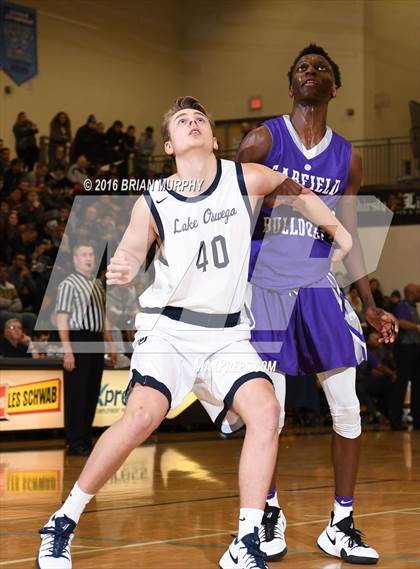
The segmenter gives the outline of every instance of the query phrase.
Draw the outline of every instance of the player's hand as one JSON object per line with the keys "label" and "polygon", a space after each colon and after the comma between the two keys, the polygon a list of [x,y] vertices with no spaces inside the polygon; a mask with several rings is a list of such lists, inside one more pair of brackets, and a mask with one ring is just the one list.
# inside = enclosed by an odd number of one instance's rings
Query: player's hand
{"label": "player's hand", "polygon": [[269,195],[264,199],[263,204],[264,206],[272,208],[276,207],[280,205],[291,205],[297,196],[298,196],[302,193],[306,193],[306,191],[311,191],[304,188],[296,182],[290,178],[286,178],[276,189],[273,193]]}
{"label": "player's hand", "polygon": [[75,358],[73,353],[65,353],[64,356],[63,366],[66,371],[70,372],[74,370],[76,366],[75,363]]}
{"label": "player's hand", "polygon": [[393,343],[395,340],[398,333],[398,323],[395,317],[382,309],[376,307],[374,308],[371,307],[366,310],[365,315],[367,322],[381,334],[379,342],[384,343]]}
{"label": "player's hand", "polygon": [[112,257],[108,266],[106,274],[107,284],[114,285],[112,284],[121,285],[128,284],[131,280],[131,265],[128,261],[124,256],[116,256]]}

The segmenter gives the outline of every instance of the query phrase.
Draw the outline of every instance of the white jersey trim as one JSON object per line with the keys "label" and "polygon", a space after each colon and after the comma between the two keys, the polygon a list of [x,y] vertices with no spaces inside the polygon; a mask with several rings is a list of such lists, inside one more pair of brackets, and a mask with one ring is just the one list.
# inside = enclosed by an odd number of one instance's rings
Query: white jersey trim
{"label": "white jersey trim", "polygon": [[327,149],[331,142],[332,138],[333,132],[330,127],[327,126],[326,131],[324,136],[318,144],[311,148],[307,149],[302,142],[291,121],[289,115],[283,115],[284,122],[293,141],[302,154],[309,160],[314,158],[318,156]]}

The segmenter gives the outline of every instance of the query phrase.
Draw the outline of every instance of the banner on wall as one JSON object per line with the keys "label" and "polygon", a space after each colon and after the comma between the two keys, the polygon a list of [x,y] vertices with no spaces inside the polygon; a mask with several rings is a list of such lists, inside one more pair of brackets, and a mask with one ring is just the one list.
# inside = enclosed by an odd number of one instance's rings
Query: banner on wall
{"label": "banner on wall", "polygon": [[[392,221],[392,225],[413,225],[420,224],[420,188],[405,188],[401,187],[389,188],[376,188],[370,187],[363,190],[363,194],[370,194],[368,195],[362,195],[358,201],[358,212],[359,224],[361,227],[369,225],[376,221],[380,225],[388,223],[388,216],[385,208],[380,208],[383,203],[393,214]],[[377,198],[381,203],[377,202],[373,197]]]}
{"label": "banner on wall", "polygon": [[[21,370],[17,369],[0,369],[0,431],[29,430],[35,429],[64,428],[64,404],[63,373],[61,369],[52,370],[34,369]],[[105,427],[109,426],[122,417],[125,407],[123,403],[123,396],[127,386],[129,377],[129,370],[104,370],[93,426],[98,427]],[[191,393],[181,404],[168,415],[169,420],[179,415],[197,399]]]}
{"label": "banner on wall", "polygon": [[6,431],[63,427],[64,423],[63,405],[62,370],[37,370],[33,369],[23,370],[11,370],[0,370],[0,431]]}
{"label": "banner on wall", "polygon": [[35,76],[38,72],[37,51],[37,14],[35,9],[23,5],[15,4],[5,0],[0,0],[0,66],[18,86]]}

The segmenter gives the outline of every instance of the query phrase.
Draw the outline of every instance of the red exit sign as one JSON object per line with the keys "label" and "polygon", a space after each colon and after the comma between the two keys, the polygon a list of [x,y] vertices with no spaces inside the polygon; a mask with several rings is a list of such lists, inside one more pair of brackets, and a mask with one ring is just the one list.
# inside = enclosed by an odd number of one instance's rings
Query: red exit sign
{"label": "red exit sign", "polygon": [[252,110],[261,110],[262,108],[262,97],[260,96],[253,96],[249,98],[249,109]]}

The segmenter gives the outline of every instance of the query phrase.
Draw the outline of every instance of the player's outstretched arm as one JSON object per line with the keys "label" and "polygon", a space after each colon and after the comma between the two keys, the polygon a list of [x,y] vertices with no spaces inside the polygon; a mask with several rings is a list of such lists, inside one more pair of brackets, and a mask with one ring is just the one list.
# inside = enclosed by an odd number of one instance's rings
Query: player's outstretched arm
{"label": "player's outstretched arm", "polygon": [[284,196],[283,184],[291,185],[295,183],[283,174],[258,164],[244,164],[243,168],[246,185],[251,198],[262,198],[268,196],[273,200],[273,205],[289,204],[315,225],[320,227],[333,239],[340,250],[338,255],[334,255],[334,260],[344,257],[352,248],[352,239],[350,234],[323,201],[311,191],[296,184],[300,191],[293,195],[288,190]]}
{"label": "player's outstretched arm", "polygon": [[122,285],[127,284],[132,281],[141,266],[145,261],[147,253],[153,243],[158,237],[158,232],[148,206],[144,197],[142,195],[135,203],[131,216],[130,222],[125,232],[121,242],[114,255],[111,259],[106,271],[107,284],[115,284]]}
{"label": "player's outstretched arm", "polygon": [[[357,195],[358,195],[362,178],[362,160],[359,150],[353,148],[350,166],[349,180],[344,194],[344,198],[339,201],[337,208],[337,216],[343,223],[346,228],[351,234],[353,242],[353,247],[350,253],[345,259],[344,264],[352,282],[354,282],[365,309],[365,315],[368,323],[381,333],[381,337],[380,342],[389,343],[394,341],[398,333],[398,323],[395,317],[391,314],[377,307],[376,306],[370,288],[362,249],[358,233]],[[352,199],[345,199],[350,197],[351,195]]]}

